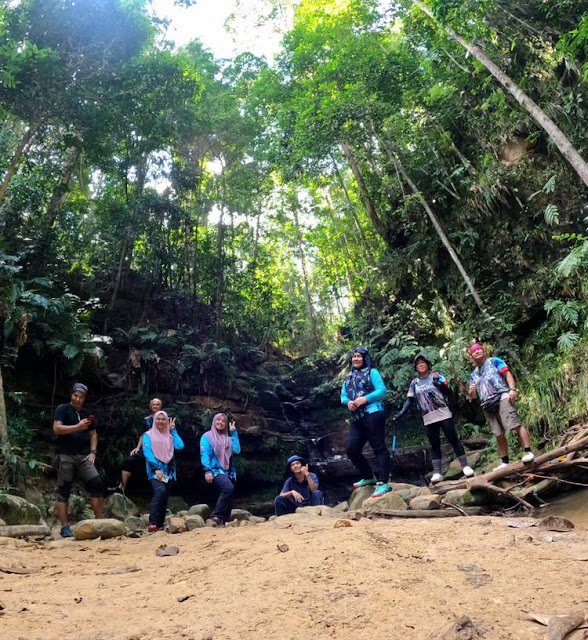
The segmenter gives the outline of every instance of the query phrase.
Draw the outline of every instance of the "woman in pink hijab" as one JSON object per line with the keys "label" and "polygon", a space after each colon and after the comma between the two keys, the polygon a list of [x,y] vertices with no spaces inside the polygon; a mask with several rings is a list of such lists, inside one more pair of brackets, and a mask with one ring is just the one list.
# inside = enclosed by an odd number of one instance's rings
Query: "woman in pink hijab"
{"label": "woman in pink hijab", "polygon": [[170,486],[176,480],[176,469],[174,451],[184,449],[184,444],[176,430],[175,425],[164,411],[157,411],[153,417],[152,427],[143,435],[143,450],[146,460],[147,477],[153,488],[153,495],[150,505],[148,532],[162,531],[167,507],[167,502]]}
{"label": "woman in pink hijab", "polygon": [[222,526],[230,519],[233,496],[235,488],[236,473],[232,459],[233,454],[239,454],[241,449],[235,421],[229,422],[225,413],[218,413],[213,417],[211,429],[202,436],[200,442],[201,460],[204,471],[204,475],[206,483],[212,483],[219,492],[217,502],[211,517],[217,525]]}

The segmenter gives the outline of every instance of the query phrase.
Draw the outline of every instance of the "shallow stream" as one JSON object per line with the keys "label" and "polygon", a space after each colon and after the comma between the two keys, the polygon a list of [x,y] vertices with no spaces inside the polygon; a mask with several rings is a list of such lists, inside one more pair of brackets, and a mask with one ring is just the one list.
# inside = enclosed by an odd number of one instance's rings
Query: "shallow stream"
{"label": "shallow stream", "polygon": [[579,490],[568,493],[553,499],[548,506],[543,509],[538,510],[535,515],[542,518],[551,515],[564,517],[573,522],[576,528],[588,529],[588,488],[584,488]]}

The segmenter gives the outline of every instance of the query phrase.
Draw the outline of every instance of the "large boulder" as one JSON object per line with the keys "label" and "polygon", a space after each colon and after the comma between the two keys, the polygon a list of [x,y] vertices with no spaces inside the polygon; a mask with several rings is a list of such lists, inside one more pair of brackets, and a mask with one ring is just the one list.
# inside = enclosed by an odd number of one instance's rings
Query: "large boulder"
{"label": "large boulder", "polygon": [[354,510],[362,508],[363,503],[366,499],[370,498],[373,493],[375,486],[359,487],[353,491],[349,499],[348,510]]}
{"label": "large boulder", "polygon": [[378,498],[371,498],[364,500],[362,507],[365,511],[367,515],[377,515],[387,511],[395,511],[408,509],[407,504],[397,491],[391,491]]}
{"label": "large boulder", "polygon": [[105,512],[108,517],[112,517],[120,520],[124,520],[129,517],[135,516],[139,516],[140,512],[138,508],[130,499],[123,495],[118,493],[114,493],[107,498],[105,502]]}
{"label": "large boulder", "polygon": [[422,488],[417,486],[412,486],[406,489],[397,490],[393,491],[398,494],[406,503],[409,503],[411,499],[415,498],[417,496],[421,495]]}
{"label": "large boulder", "polygon": [[479,490],[473,491],[465,489],[455,489],[447,492],[444,497],[442,502],[448,505],[452,505],[460,507],[483,506],[491,504],[496,501],[496,498],[484,491]]}
{"label": "large boulder", "polygon": [[189,532],[195,529],[205,527],[205,521],[202,516],[196,514],[191,515],[186,515],[184,519],[185,521],[186,527]]}
{"label": "large boulder", "polygon": [[187,514],[188,516],[195,515],[201,516],[205,522],[210,516],[211,512],[211,508],[206,504],[196,504],[198,505],[193,505],[188,509]]}
{"label": "large boulder", "polygon": [[41,511],[37,506],[20,497],[2,493],[0,496],[0,517],[7,525],[30,524],[38,524],[41,517]]}
{"label": "large boulder", "polygon": [[417,496],[410,500],[409,507],[412,510],[432,510],[439,509],[441,502],[441,496],[437,495],[424,495],[420,496]]}
{"label": "large boulder", "polygon": [[86,540],[100,538],[112,538],[126,535],[126,528],[124,523],[118,520],[112,519],[90,519],[81,521],[75,527],[74,534],[75,540]]}

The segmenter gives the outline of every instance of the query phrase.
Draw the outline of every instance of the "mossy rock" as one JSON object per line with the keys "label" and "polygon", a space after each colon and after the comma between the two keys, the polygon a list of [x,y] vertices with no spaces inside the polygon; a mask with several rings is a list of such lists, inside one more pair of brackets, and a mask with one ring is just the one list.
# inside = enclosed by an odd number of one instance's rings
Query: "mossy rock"
{"label": "mossy rock", "polygon": [[41,511],[37,506],[20,497],[7,494],[0,494],[0,518],[8,525],[31,524],[38,524],[41,517]]}
{"label": "mossy rock", "polygon": [[462,507],[484,506],[492,504],[496,502],[496,496],[494,496],[485,491],[477,490],[475,492],[465,489],[455,489],[447,492],[443,499],[444,504]]}
{"label": "mossy rock", "polygon": [[[457,479],[463,475],[462,468],[460,463],[458,459],[454,459],[450,464],[448,468],[444,474],[444,479],[447,480]],[[476,451],[466,454],[468,465],[473,468],[474,468],[479,461],[482,455],[482,451]]]}
{"label": "mossy rock", "polygon": [[363,503],[366,499],[370,498],[373,493],[375,486],[371,486],[361,487],[354,490],[350,497],[348,506],[348,510],[354,510],[362,508]]}
{"label": "mossy rock", "polygon": [[112,517],[120,520],[124,520],[131,516],[138,516],[140,512],[137,506],[128,498],[122,494],[114,493],[107,498],[105,502],[105,510],[108,517]]}
{"label": "mossy rock", "polygon": [[395,511],[408,509],[408,505],[402,497],[399,492],[391,491],[377,498],[369,498],[364,501],[362,507],[365,511],[367,515],[377,515],[387,511]]}
{"label": "mossy rock", "polygon": [[197,515],[201,517],[205,521],[210,518],[211,508],[206,504],[198,504],[190,506],[187,512],[187,516]]}

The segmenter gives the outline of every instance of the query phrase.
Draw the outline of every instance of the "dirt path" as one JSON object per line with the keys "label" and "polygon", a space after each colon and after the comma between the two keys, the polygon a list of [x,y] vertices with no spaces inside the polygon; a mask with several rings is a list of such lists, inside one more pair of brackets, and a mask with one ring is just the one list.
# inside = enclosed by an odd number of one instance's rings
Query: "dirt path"
{"label": "dirt path", "polygon": [[[423,639],[463,613],[487,626],[484,638],[522,640],[544,638],[545,628],[525,620],[524,611],[563,615],[576,606],[588,610],[588,531],[557,533],[508,528],[505,520],[486,517],[433,520],[362,520],[351,527],[333,529],[333,519],[314,518],[305,522],[266,524],[220,530],[206,528],[174,536],[162,532],[140,539],[83,542],[65,541],[35,545],[4,539],[0,551],[0,564],[41,570],[28,576],[0,572],[0,602],[6,607],[0,621],[0,638],[7,640],[138,640],[319,639],[356,640],[383,638],[390,640]],[[179,546],[179,556],[158,558],[154,552],[162,543]],[[276,549],[279,542],[289,545],[285,553]],[[180,596],[191,596],[187,601],[177,602]],[[581,638],[580,630],[568,638]]]}

